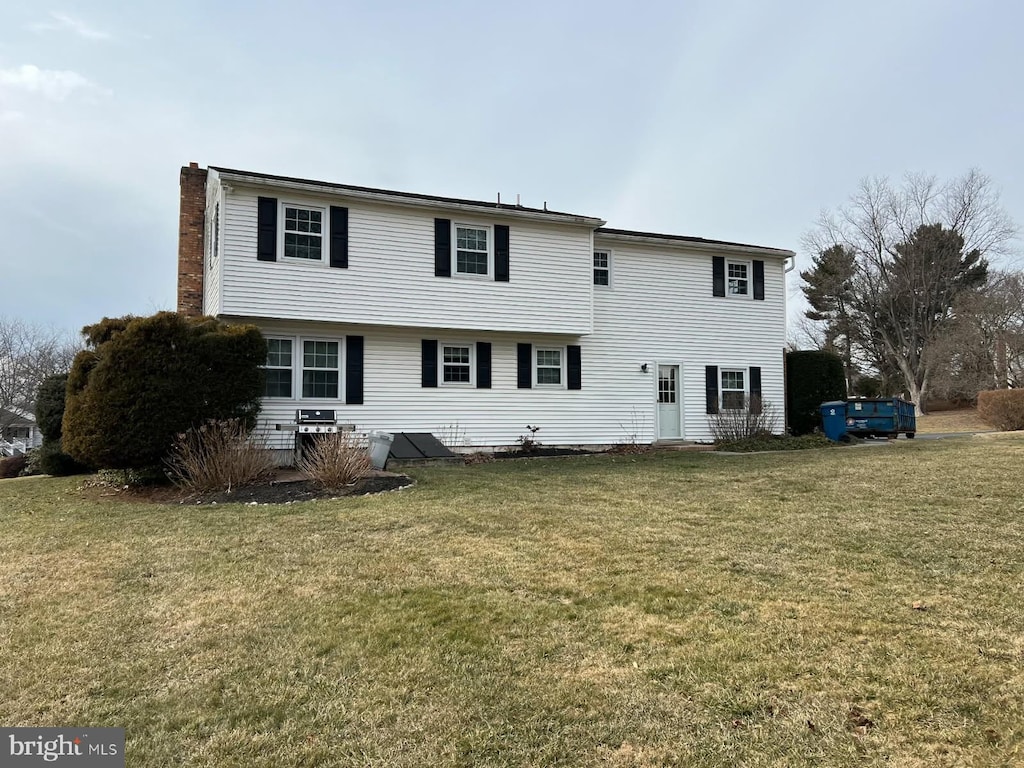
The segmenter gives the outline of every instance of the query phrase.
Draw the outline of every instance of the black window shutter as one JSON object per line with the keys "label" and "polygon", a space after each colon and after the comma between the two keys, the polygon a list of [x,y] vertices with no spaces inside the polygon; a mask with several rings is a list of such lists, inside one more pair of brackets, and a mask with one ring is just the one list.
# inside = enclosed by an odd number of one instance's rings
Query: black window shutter
{"label": "black window shutter", "polygon": [[276,261],[277,237],[277,217],[278,207],[276,198],[258,197],[257,240],[257,259],[263,261]]}
{"label": "black window shutter", "polygon": [[505,225],[494,225],[495,251],[494,280],[500,282],[509,282],[510,257],[509,250],[509,227]]}
{"label": "black window shutter", "polygon": [[718,405],[718,366],[706,366],[706,413],[711,414],[715,414],[719,412]]}
{"label": "black window shutter", "polygon": [[578,345],[569,345],[567,348],[567,388],[570,390],[581,390],[582,384],[581,347]]}
{"label": "black window shutter", "polygon": [[764,260],[753,260],[753,300],[764,300]]}
{"label": "black window shutter", "polygon": [[761,371],[760,367],[751,366],[749,369],[749,393],[750,409],[751,413],[761,413],[762,407],[762,394]]}
{"label": "black window shutter", "polygon": [[350,404],[363,404],[364,400],[363,386],[364,356],[364,336],[346,336],[345,390],[345,403]]}
{"label": "black window shutter", "polygon": [[348,207],[330,206],[330,266],[336,268],[348,268]]}
{"label": "black window shutter", "polygon": [[713,296],[720,297],[725,297],[725,261],[724,257],[717,256],[713,257]]}
{"label": "black window shutter", "polygon": [[532,345],[528,343],[519,343],[517,346],[517,387],[521,389],[528,388],[532,388]]}
{"label": "black window shutter", "polygon": [[442,277],[450,277],[452,257],[451,248],[451,219],[435,218],[435,276]]}
{"label": "black window shutter", "polygon": [[422,368],[421,387],[438,387],[438,373],[437,366],[438,360],[437,341],[424,339],[422,342]]}
{"label": "black window shutter", "polygon": [[476,342],[476,388],[490,389],[492,385],[491,365],[492,351],[490,342]]}

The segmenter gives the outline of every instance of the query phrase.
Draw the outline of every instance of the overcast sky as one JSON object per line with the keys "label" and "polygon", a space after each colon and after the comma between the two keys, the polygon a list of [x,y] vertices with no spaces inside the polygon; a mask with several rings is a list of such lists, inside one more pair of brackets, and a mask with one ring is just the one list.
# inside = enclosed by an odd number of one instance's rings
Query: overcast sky
{"label": "overcast sky", "polygon": [[842,205],[862,177],[920,171],[948,179],[976,166],[994,180],[1012,217],[1024,223],[1024,55],[1020,44],[1024,5],[999,1],[730,2],[726,0],[659,2],[321,2],[63,2],[0,0],[0,314],[73,330],[104,317],[175,308],[179,167],[191,161],[270,173],[474,199],[502,198],[605,218],[610,226],[748,242],[796,250],[821,209]]}

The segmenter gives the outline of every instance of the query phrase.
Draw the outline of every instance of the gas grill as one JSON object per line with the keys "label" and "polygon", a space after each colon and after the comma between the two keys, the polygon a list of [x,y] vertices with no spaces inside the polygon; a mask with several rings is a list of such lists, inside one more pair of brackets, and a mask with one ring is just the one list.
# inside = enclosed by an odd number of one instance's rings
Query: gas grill
{"label": "gas grill", "polygon": [[302,434],[326,434],[339,432],[335,410],[319,409],[297,409],[296,416],[297,431]]}

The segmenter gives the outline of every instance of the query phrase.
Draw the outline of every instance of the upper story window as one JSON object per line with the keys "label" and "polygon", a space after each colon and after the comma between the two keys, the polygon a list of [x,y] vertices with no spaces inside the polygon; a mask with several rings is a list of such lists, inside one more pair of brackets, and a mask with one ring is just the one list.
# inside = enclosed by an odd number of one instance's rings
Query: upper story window
{"label": "upper story window", "polygon": [[316,261],[322,260],[323,246],[323,209],[297,206],[285,204],[283,208],[283,257]]}
{"label": "upper story window", "polygon": [[749,296],[749,263],[743,262],[727,261],[727,285],[728,295],[733,296]]}
{"label": "upper story window", "polygon": [[340,366],[340,345],[338,341],[315,340],[303,340],[302,383],[302,398],[338,399],[339,394]]}
{"label": "upper story window", "polygon": [[265,380],[264,397],[292,398],[293,371],[292,364],[293,343],[291,339],[267,338],[268,353],[265,369]]}
{"label": "upper story window", "polygon": [[538,386],[561,386],[563,382],[563,349],[539,348],[536,351],[536,382]]}
{"label": "upper story window", "polygon": [[468,345],[454,345],[442,344],[440,349],[442,373],[442,384],[472,384],[472,367],[471,363],[472,347]]}
{"label": "upper story window", "polygon": [[721,370],[720,402],[722,410],[741,410],[745,408],[746,387],[744,370]]}
{"label": "upper story window", "polygon": [[456,241],[454,274],[487,276],[490,272],[490,259],[491,255],[489,229],[485,227],[455,225]]}
{"label": "upper story window", "polygon": [[595,285],[606,286],[610,286],[611,252],[606,250],[595,250],[593,253],[593,281]]}

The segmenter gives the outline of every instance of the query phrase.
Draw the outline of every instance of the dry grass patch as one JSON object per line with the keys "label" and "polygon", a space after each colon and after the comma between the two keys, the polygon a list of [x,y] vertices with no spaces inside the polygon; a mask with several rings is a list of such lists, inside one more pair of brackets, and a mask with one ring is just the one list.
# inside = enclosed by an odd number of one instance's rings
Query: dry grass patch
{"label": "dry grass patch", "polygon": [[664,453],[422,469],[415,491],[286,507],[164,508],[84,499],[71,478],[0,482],[0,691],[0,722],[26,726],[84,722],[127,727],[131,766],[471,765],[714,766],[1012,765],[1024,751],[1024,640],[1018,609],[1024,599],[1023,439],[898,442],[882,449],[730,457]]}
{"label": "dry grass patch", "polygon": [[985,432],[990,431],[994,428],[980,419],[975,408],[966,408],[948,411],[938,411],[917,417],[917,432],[923,434],[963,433],[972,432]]}

